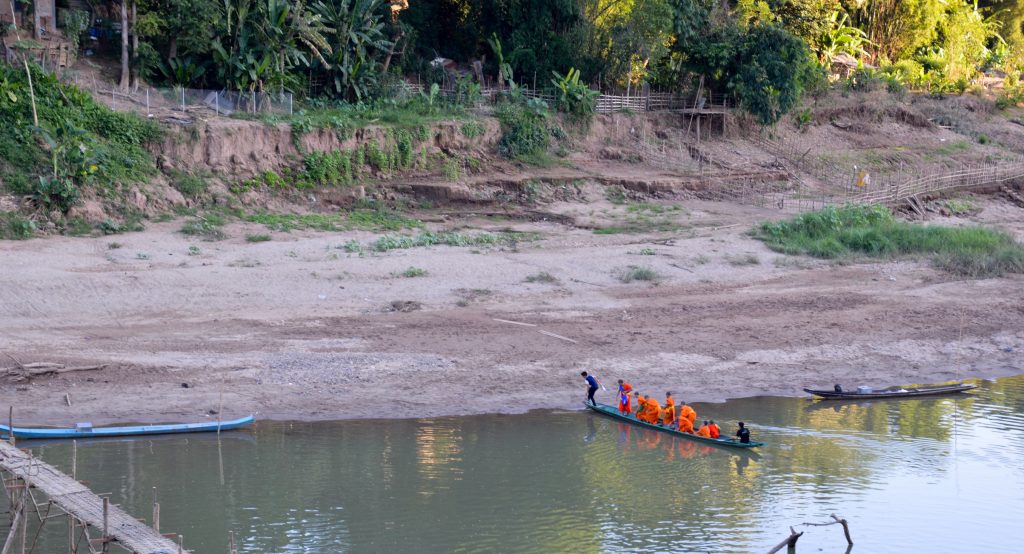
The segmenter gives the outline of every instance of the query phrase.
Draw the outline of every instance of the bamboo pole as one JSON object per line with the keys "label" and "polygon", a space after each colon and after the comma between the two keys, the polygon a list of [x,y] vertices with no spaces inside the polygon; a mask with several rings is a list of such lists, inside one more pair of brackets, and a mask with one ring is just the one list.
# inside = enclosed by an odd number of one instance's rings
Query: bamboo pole
{"label": "bamboo pole", "polygon": [[105,554],[109,551],[108,545],[109,537],[108,531],[109,531],[109,497],[103,497],[103,527],[102,538],[103,544],[102,549]]}

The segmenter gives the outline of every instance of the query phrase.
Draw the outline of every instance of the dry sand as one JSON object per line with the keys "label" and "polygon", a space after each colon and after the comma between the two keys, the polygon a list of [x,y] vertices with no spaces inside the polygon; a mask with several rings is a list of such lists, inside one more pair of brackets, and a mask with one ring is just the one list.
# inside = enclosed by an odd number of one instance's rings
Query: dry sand
{"label": "dry sand", "polygon": [[[1024,367],[1024,279],[1017,277],[971,281],[956,280],[917,261],[841,265],[778,255],[744,234],[755,221],[781,216],[777,211],[710,202],[686,201],[667,217],[683,227],[679,232],[603,235],[550,223],[475,222],[477,227],[540,232],[543,240],[497,249],[434,247],[358,255],[340,248],[349,240],[372,241],[373,233],[274,232],[272,242],[246,243],[245,234],[268,231],[257,225],[231,224],[228,241],[200,242],[176,232],[181,222],[154,224],[145,232],[98,238],[52,238],[0,244],[0,366],[43,361],[111,364],[107,369],[1,384],[0,405],[13,405],[16,424],[67,424],[75,422],[190,421],[211,418],[222,403],[225,418],[250,413],[277,419],[398,418],[578,407],[584,395],[579,370],[591,370],[610,387],[620,377],[659,396],[669,389],[684,401],[715,401],[751,395],[800,395],[801,387],[868,384],[879,386],[1018,374]],[[596,201],[556,204],[545,208],[581,219],[626,220],[624,209]],[[977,219],[1008,225],[1022,239],[1023,211],[990,201]],[[660,283],[620,283],[615,271],[631,265],[650,267],[662,276]],[[412,312],[386,311],[394,301],[413,301],[423,307]],[[409,278],[396,275],[410,267],[426,269],[427,276]],[[526,282],[542,271],[557,277],[556,283]]]}

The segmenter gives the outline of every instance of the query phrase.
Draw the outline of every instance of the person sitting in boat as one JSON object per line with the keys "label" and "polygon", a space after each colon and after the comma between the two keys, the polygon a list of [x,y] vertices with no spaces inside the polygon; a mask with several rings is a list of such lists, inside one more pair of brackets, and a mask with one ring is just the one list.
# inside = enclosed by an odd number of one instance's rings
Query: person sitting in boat
{"label": "person sitting in boat", "polygon": [[697,415],[695,410],[684,402],[681,402],[682,405],[680,409],[679,418],[689,420],[691,430],[693,428],[697,418]]}
{"label": "person sitting in boat", "polygon": [[684,433],[688,433],[693,434],[694,430],[692,421],[688,417],[683,417],[682,413],[680,413],[677,419],[677,430]]}
{"label": "person sitting in boat", "polygon": [[642,413],[643,421],[652,424],[658,424],[661,414],[660,415],[661,410],[658,401],[652,396],[648,396],[645,401],[645,409]]}
{"label": "person sitting in boat", "polygon": [[710,433],[710,437],[714,439],[720,439],[720,427],[712,420],[710,420],[709,429]]}
{"label": "person sitting in boat", "polygon": [[671,428],[675,428],[676,424],[676,409],[675,402],[672,396],[671,392],[666,392],[666,400],[662,412],[662,424],[667,427]]}
{"label": "person sitting in boat", "polygon": [[646,398],[637,391],[634,394],[634,404],[635,406],[633,415],[638,419],[641,419],[641,414],[645,407],[645,402]]}
{"label": "person sitting in boat", "polygon": [[711,434],[708,420],[704,420],[702,425],[698,430],[696,434],[701,437],[707,438],[711,438]]}
{"label": "person sitting in boat", "polygon": [[618,380],[619,388],[619,410],[621,415],[628,415],[632,412],[630,398],[630,392],[633,390],[630,384],[626,383],[621,379]]}
{"label": "person sitting in boat", "polygon": [[735,433],[741,443],[750,443],[750,435],[749,431],[745,426],[743,421],[738,423],[739,430]]}
{"label": "person sitting in boat", "polygon": [[844,392],[840,384],[835,384],[834,389],[835,392],[838,393],[842,393]]}

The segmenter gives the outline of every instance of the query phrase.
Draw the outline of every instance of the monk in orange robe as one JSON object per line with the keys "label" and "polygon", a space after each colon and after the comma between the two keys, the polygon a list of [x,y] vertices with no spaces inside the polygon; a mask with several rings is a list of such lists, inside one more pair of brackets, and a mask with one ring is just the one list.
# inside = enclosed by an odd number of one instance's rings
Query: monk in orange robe
{"label": "monk in orange robe", "polygon": [[687,418],[683,417],[681,413],[678,419],[678,431],[692,434],[694,431],[692,422]]}
{"label": "monk in orange robe", "polygon": [[626,383],[621,379],[618,380],[619,386],[619,412],[624,415],[629,415],[632,411],[630,400],[631,400],[630,395],[632,388],[630,384]]}
{"label": "monk in orange robe", "polygon": [[691,428],[693,427],[696,421],[697,415],[694,409],[683,402],[679,414],[680,419],[688,419],[690,423]]}
{"label": "monk in orange robe", "polygon": [[657,401],[651,397],[644,398],[644,402],[643,410],[640,415],[640,419],[646,423],[655,424],[658,422],[660,408]]}
{"label": "monk in orange robe", "polygon": [[638,392],[634,392],[634,400],[635,408],[634,415],[637,419],[641,419],[641,415],[644,409],[645,403],[646,398]]}
{"label": "monk in orange robe", "polygon": [[696,434],[701,437],[711,438],[711,433],[708,422],[707,420],[704,420],[703,424],[698,430]]}
{"label": "monk in orange robe", "polygon": [[711,438],[717,439],[720,438],[720,427],[711,419],[709,426],[710,434]]}
{"label": "monk in orange robe", "polygon": [[676,409],[674,400],[669,391],[666,395],[666,399],[662,413],[662,423],[667,427],[674,428],[676,417]]}

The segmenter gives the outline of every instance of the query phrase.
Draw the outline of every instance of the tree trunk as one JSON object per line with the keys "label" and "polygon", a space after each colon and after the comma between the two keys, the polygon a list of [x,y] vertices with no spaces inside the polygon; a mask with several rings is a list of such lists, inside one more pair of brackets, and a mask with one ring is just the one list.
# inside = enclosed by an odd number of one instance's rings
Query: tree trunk
{"label": "tree trunk", "polygon": [[[33,37],[37,40],[41,40],[42,38],[40,31],[40,19],[38,7],[34,5],[33,8]],[[13,12],[12,17],[13,19]]]}
{"label": "tree trunk", "polygon": [[139,85],[139,40],[137,28],[137,1],[133,0],[131,8],[132,44],[131,52],[130,85],[133,91],[138,91]]}
{"label": "tree trunk", "polygon": [[177,57],[178,44],[177,37],[172,35],[169,40],[168,51],[168,59],[176,59]]}
{"label": "tree trunk", "polygon": [[[392,44],[386,56],[385,60],[383,64],[382,73],[387,73],[387,72],[399,41],[401,41],[404,37],[404,32],[401,32],[393,38]],[[404,47],[401,53],[404,54]]]}
{"label": "tree trunk", "polygon": [[121,26],[121,73],[119,87],[122,91],[128,92],[130,79],[129,70],[129,32],[127,0],[121,0],[120,4]]}

